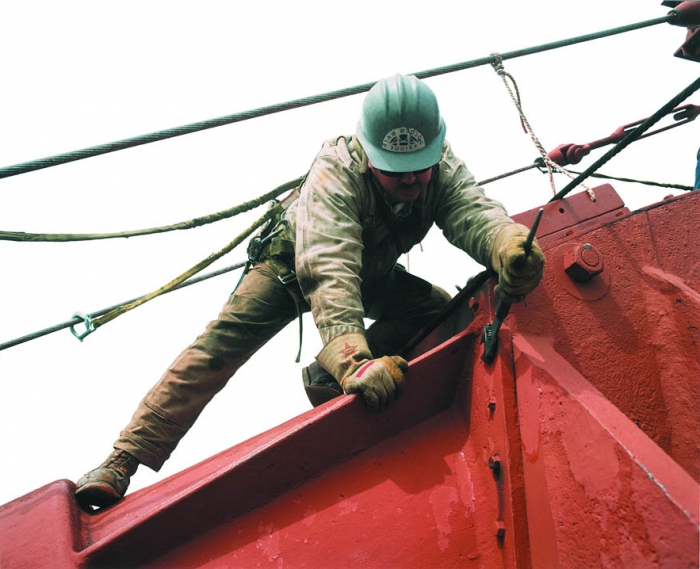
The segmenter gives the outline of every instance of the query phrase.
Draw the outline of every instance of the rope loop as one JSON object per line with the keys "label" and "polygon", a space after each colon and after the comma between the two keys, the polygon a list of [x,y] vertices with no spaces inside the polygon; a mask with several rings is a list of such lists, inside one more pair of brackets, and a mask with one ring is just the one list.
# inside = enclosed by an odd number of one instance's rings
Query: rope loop
{"label": "rope loop", "polygon": [[[74,324],[70,324],[70,331],[81,343],[85,337],[95,331],[95,326],[91,315],[80,312],[76,312],[73,316],[72,321],[76,319],[80,319],[80,321]],[[80,323],[81,320],[85,327],[83,333],[76,332],[75,327],[76,324]]]}
{"label": "rope loop", "polygon": [[491,56],[494,60],[490,63],[494,69],[499,75],[503,72],[505,72],[503,63],[503,59],[499,52],[491,52]]}
{"label": "rope loop", "polygon": [[[557,194],[553,173],[555,171],[562,172],[572,179],[575,177],[564,168],[552,161],[545,149],[535,134],[522,108],[521,99],[517,83],[512,75],[505,70],[502,57],[499,53],[495,52],[491,54],[493,60],[492,65],[497,74],[501,77],[508,92],[519,113],[521,124],[525,133],[530,135],[532,141],[540,154],[543,165],[546,166],[553,194]],[[587,186],[582,184],[593,202],[597,201],[595,195],[591,189]],[[513,89],[509,83],[508,79],[512,82]]]}
{"label": "rope loop", "polygon": [[502,57],[498,52],[494,52],[490,55],[495,59],[492,65],[497,74],[502,78],[512,96],[513,96],[512,92],[506,81],[509,79],[515,92],[516,105],[521,115],[521,125],[524,131],[527,135],[528,131],[524,122],[521,107],[521,99],[519,89],[513,76],[505,70]]}

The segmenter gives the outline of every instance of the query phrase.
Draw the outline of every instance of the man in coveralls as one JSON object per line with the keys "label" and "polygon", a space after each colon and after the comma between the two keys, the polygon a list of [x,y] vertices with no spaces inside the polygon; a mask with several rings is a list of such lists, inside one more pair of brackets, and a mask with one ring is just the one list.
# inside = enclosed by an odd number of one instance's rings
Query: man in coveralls
{"label": "man in coveralls", "polygon": [[[370,411],[382,411],[401,395],[408,362],[395,354],[450,300],[446,292],[405,271],[396,260],[423,239],[434,222],[441,228],[447,240],[499,275],[495,293],[513,303],[521,300],[538,285],[543,273],[544,257],[535,240],[528,255],[523,248],[529,229],[511,220],[501,203],[487,198],[464,163],[451,152],[435,95],[427,85],[414,77],[398,75],[379,81],[367,94],[356,133],[325,142],[298,191],[298,197],[282,214],[275,229],[280,229],[262,250],[260,258],[227,301],[220,314],[176,360],[144,398],[132,418],[113,445],[114,450],[104,463],[77,481],[76,498],[84,507],[112,505],[125,495],[131,477],[141,463],[158,472],[209,401],[256,351],[302,312],[311,311],[324,345],[313,364],[304,369],[305,385],[314,405],[340,393],[361,393]],[[366,316],[376,320],[367,330],[363,324]]]}

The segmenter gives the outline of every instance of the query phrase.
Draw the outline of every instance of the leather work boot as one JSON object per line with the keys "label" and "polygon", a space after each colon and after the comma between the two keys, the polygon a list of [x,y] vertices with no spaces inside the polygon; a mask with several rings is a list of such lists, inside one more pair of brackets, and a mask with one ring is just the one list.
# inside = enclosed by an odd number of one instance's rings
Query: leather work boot
{"label": "leather work boot", "polygon": [[302,376],[307,396],[313,406],[316,407],[326,402],[343,394],[343,389],[333,376],[314,361],[307,367],[302,370]]}
{"label": "leather work boot", "polygon": [[83,508],[90,509],[97,507],[101,508],[118,502],[125,494],[130,482],[130,478],[136,471],[140,463],[135,457],[123,450],[115,449],[99,467],[89,472],[79,479],[76,485],[75,495],[78,502]]}

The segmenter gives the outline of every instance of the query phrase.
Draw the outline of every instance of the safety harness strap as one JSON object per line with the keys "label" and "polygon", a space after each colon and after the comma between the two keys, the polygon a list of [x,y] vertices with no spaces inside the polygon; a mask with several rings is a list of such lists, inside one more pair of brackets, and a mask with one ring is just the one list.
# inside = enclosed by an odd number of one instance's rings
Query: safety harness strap
{"label": "safety harness strap", "polygon": [[299,325],[299,347],[295,362],[300,363],[303,333],[303,329],[302,308],[304,300],[297,282],[296,274],[280,256],[276,255],[274,256],[267,256],[262,260],[276,272],[279,281],[282,283],[294,302],[296,308]]}
{"label": "safety harness strap", "polygon": [[264,262],[275,272],[278,278],[293,299],[296,308],[299,325],[299,347],[295,362],[300,363],[303,332],[303,323],[302,318],[304,299],[298,284],[294,268],[295,264],[295,252],[294,241],[289,237],[287,224],[282,218],[282,214],[299,196],[298,189],[295,189],[281,201],[282,211],[260,233],[249,242],[248,249],[248,261],[238,286],[247,273],[251,266],[259,262]]}

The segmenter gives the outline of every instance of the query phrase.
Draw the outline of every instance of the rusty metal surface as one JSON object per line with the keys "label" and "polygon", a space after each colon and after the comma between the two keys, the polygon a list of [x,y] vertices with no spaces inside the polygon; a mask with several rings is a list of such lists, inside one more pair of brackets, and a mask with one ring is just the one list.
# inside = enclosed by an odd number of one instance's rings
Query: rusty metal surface
{"label": "rusty metal surface", "polygon": [[[633,213],[626,209],[610,185],[596,188],[597,202],[582,193],[548,205],[537,236],[548,262],[543,284],[524,302],[513,306],[500,333],[497,357],[489,365],[480,360],[482,327],[492,320],[497,301],[487,286],[423,342],[420,355],[411,361],[406,396],[389,412],[371,416],[357,398],[343,396],[129,497],[119,504],[93,516],[76,509],[71,481],[59,481],[0,508],[0,566],[4,567],[336,567],[636,567],[698,567],[698,478],[700,474],[700,418],[697,413],[700,384],[700,192],[672,198]],[[535,210],[516,217],[529,225]]]}

